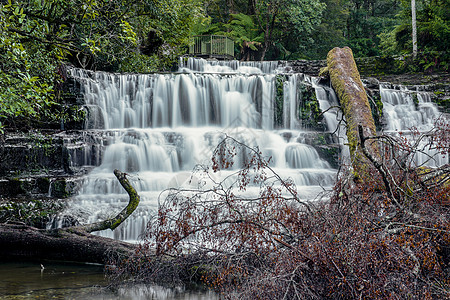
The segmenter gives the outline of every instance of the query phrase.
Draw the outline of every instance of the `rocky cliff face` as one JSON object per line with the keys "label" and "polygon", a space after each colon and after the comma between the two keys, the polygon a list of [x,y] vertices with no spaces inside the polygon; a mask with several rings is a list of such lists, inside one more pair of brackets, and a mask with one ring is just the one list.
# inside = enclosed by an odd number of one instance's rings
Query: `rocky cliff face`
{"label": "rocky cliff face", "polygon": [[24,133],[7,132],[0,145],[0,197],[34,197],[49,196],[59,198],[63,198],[73,195],[77,191],[79,177],[87,173],[91,168],[100,164],[104,145],[103,137],[98,132],[80,131],[54,131],[49,130],[45,131]]}

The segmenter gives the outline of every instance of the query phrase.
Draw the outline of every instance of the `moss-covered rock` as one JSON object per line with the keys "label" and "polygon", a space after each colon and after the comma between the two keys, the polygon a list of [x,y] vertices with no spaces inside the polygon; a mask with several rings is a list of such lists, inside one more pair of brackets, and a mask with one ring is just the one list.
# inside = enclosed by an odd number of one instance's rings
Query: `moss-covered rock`
{"label": "moss-covered rock", "polygon": [[277,75],[275,81],[276,79],[275,86],[276,84],[275,91],[276,95],[275,96],[275,119],[274,121],[276,126],[282,127],[283,123],[283,117],[284,95],[284,83],[287,79],[287,76],[283,75]]}
{"label": "moss-covered rock", "polygon": [[50,183],[50,195],[51,197],[62,198],[67,198],[74,195],[77,192],[78,188],[78,184],[75,180],[71,180],[67,178],[57,178]]}
{"label": "moss-covered rock", "polygon": [[8,200],[0,200],[0,223],[19,222],[38,228],[46,228],[46,224],[59,212],[64,208],[65,204],[64,202],[47,199],[12,199]]}
{"label": "moss-covered rock", "polygon": [[303,128],[322,131],[324,128],[323,116],[318,99],[317,98],[315,90],[313,87],[302,82],[300,82],[297,86],[298,91],[297,92],[301,100],[300,104],[299,115]]}

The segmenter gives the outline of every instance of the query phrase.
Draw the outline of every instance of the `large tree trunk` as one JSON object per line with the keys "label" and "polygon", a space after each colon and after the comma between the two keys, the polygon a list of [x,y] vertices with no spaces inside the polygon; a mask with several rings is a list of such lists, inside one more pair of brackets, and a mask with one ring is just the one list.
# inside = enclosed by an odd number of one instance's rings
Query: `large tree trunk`
{"label": "large tree trunk", "polygon": [[90,234],[91,232],[108,229],[114,230],[118,226],[128,217],[130,216],[139,204],[139,196],[127,179],[125,174],[115,169],[114,173],[122,185],[129,195],[130,199],[128,204],[116,217],[97,223],[58,229],[48,230],[38,229],[30,226],[19,224],[0,224],[0,257],[7,258],[49,259],[75,261],[82,262],[105,263],[110,256],[122,256],[127,257],[133,254],[137,246],[135,245]]}
{"label": "large tree trunk", "polygon": [[[353,168],[356,176],[366,175],[367,166],[368,161],[361,148],[361,142],[359,139],[359,132],[358,127],[361,126],[365,137],[376,135],[376,129],[371,110],[365,90],[360,78],[352,52],[350,48],[346,47],[343,48],[334,48],[328,53],[327,60],[328,70],[331,80],[332,85],[339,99],[347,124],[347,134]],[[376,143],[367,142],[366,147],[367,151],[375,158],[379,158],[379,152]]]}
{"label": "large tree trunk", "polygon": [[0,227],[0,257],[4,258],[23,259],[46,259],[85,262],[98,263],[102,264],[107,262],[109,256],[113,255],[115,256],[119,255],[128,256],[133,254],[136,246],[131,244],[98,236],[93,235],[80,228],[69,228],[50,230],[44,230],[25,225],[3,224]]}

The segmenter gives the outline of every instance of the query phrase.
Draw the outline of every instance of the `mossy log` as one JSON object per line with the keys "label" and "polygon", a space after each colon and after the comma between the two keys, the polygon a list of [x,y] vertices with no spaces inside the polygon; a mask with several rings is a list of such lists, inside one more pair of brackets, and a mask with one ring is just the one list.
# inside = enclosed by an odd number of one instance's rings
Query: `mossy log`
{"label": "mossy log", "polygon": [[32,259],[47,259],[97,263],[105,263],[111,255],[128,257],[134,253],[136,245],[89,234],[92,232],[107,229],[114,229],[122,223],[125,219],[129,217],[139,204],[139,196],[127,179],[125,174],[115,169],[114,173],[123,187],[128,192],[130,199],[128,204],[116,217],[97,223],[50,230],[39,229],[22,224],[0,224],[0,257],[5,258]]}
{"label": "mossy log", "polygon": [[109,229],[113,230],[118,227],[121,223],[131,215],[137,207],[140,201],[140,198],[136,191],[132,186],[126,177],[126,174],[116,169],[114,172],[115,175],[124,189],[126,190],[129,195],[129,203],[116,217],[96,223],[84,225],[82,229],[89,233],[102,230]]}
{"label": "mossy log", "polygon": [[[339,99],[347,124],[347,134],[350,151],[352,165],[357,176],[365,175],[369,163],[360,146],[359,133],[358,129],[360,125],[364,132],[364,136],[376,136],[376,129],[369,102],[356,65],[351,49],[347,47],[343,48],[335,48],[330,51],[327,56],[327,67],[332,85]],[[367,143],[366,148],[373,157],[378,158],[379,152],[376,143]]]}

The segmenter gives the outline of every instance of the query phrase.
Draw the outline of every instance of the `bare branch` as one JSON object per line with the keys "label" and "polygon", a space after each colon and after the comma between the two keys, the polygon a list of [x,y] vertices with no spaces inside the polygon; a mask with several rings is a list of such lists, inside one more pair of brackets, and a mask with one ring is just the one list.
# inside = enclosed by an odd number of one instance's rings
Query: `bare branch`
{"label": "bare branch", "polygon": [[114,173],[117,178],[122,186],[128,194],[130,199],[128,204],[118,215],[113,218],[99,222],[82,226],[81,228],[90,233],[93,232],[108,229],[114,230],[132,214],[137,207],[140,201],[140,198],[133,186],[130,183],[126,177],[127,174],[120,171],[116,169]]}

